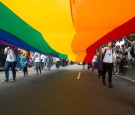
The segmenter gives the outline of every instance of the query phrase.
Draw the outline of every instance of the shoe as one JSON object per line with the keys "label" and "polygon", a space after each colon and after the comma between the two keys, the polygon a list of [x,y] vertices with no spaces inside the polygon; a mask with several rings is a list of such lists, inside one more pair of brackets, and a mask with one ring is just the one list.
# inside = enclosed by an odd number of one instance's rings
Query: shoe
{"label": "shoe", "polygon": [[108,87],[111,88],[114,86],[111,84],[109,84]]}
{"label": "shoe", "polygon": [[28,73],[26,73],[26,76],[28,76]]}
{"label": "shoe", "polygon": [[10,80],[4,79],[6,80],[2,80],[3,83],[5,83],[9,81]]}
{"label": "shoe", "polygon": [[106,85],[106,82],[103,82],[103,85]]}
{"label": "shoe", "polygon": [[10,81],[13,82],[17,80],[13,79]]}

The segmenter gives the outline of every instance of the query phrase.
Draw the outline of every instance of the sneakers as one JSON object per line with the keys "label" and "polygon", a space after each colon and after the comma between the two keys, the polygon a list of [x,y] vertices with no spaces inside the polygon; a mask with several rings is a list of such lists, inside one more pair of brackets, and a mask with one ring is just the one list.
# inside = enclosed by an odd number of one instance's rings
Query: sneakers
{"label": "sneakers", "polygon": [[111,88],[114,86],[111,84],[109,84],[108,87]]}
{"label": "sneakers", "polygon": [[[10,81],[6,79],[1,81],[4,83],[8,82]],[[13,80],[9,80],[12,82],[17,81],[15,79],[11,79]]]}
{"label": "sneakers", "polygon": [[26,76],[28,76],[28,73],[26,73]]}
{"label": "sneakers", "polygon": [[106,82],[103,82],[103,85],[106,85]]}
{"label": "sneakers", "polygon": [[28,75],[28,73],[26,73],[25,72],[24,77],[27,77]]}
{"label": "sneakers", "polygon": [[3,83],[5,83],[9,81],[10,80],[4,79],[6,80],[2,80]]}
{"label": "sneakers", "polygon": [[13,79],[10,81],[13,82],[17,80]]}
{"label": "sneakers", "polygon": [[[108,85],[109,88],[112,88],[113,86],[110,82]],[[106,82],[103,81],[103,83],[102,81],[103,85],[106,85]]]}

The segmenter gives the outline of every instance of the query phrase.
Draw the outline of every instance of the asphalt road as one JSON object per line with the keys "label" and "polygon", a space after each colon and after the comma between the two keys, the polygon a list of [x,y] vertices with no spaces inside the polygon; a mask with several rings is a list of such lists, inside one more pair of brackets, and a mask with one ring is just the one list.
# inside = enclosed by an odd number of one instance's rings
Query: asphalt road
{"label": "asphalt road", "polygon": [[97,73],[92,73],[88,70],[81,70],[77,65],[73,65],[59,70],[52,70],[47,73],[43,73],[39,75],[33,74],[26,78],[21,78],[17,80],[17,81],[13,83],[9,82],[5,84],[6,83],[0,83],[0,115],[135,115],[135,82],[119,77],[113,77],[113,83],[114,87],[111,89],[106,86],[102,85],[101,79],[97,77]]}

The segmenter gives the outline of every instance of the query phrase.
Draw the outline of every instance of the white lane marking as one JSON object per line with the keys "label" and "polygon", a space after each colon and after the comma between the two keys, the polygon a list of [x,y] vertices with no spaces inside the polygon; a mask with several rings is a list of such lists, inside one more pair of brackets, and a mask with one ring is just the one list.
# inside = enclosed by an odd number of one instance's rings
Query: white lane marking
{"label": "white lane marking", "polygon": [[80,71],[77,77],[77,79],[80,79],[81,72]]}
{"label": "white lane marking", "polygon": [[129,78],[123,76],[119,76],[125,79],[129,80],[133,82],[135,82],[135,80],[133,80]]}

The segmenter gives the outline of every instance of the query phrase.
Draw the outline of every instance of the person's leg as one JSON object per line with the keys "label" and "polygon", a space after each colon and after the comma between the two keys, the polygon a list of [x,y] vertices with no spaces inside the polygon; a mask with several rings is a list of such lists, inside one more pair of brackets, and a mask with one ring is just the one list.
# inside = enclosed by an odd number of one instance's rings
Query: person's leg
{"label": "person's leg", "polygon": [[129,62],[129,67],[132,67],[132,59],[130,59]]}
{"label": "person's leg", "polygon": [[92,72],[94,72],[95,68],[95,64],[93,62],[92,64]]}
{"label": "person's leg", "polygon": [[117,76],[118,72],[118,64],[116,64],[116,69],[115,73]]}
{"label": "person's leg", "polygon": [[134,70],[135,68],[135,59],[134,57],[133,64]]}
{"label": "person's leg", "polygon": [[56,63],[56,68],[58,68],[58,60]]}
{"label": "person's leg", "polygon": [[103,79],[103,71],[101,71],[100,75],[101,73],[101,79]]}
{"label": "person's leg", "polygon": [[122,61],[120,65],[122,75],[126,74],[125,73],[124,62],[125,61]]}
{"label": "person's leg", "polygon": [[23,68],[24,76],[25,78],[26,76],[26,67]]}
{"label": "person's leg", "polygon": [[105,78],[108,67],[108,63],[103,63],[103,84],[106,85]]}
{"label": "person's leg", "polygon": [[35,62],[35,66],[37,74],[38,74],[38,62]]}
{"label": "person's leg", "polygon": [[44,67],[44,62],[40,62],[42,63],[42,71]]}
{"label": "person's leg", "polygon": [[9,79],[9,74],[10,62],[6,61],[5,64],[5,81],[8,81]]}
{"label": "person's leg", "polygon": [[41,74],[41,62],[38,62],[38,68]]}
{"label": "person's leg", "polygon": [[102,71],[100,70],[98,70],[98,77],[101,77],[102,75]]}
{"label": "person's leg", "polygon": [[120,64],[118,64],[118,77],[120,74]]}
{"label": "person's leg", "polygon": [[44,68],[46,72],[47,69],[47,62],[45,62],[45,67]]}
{"label": "person's leg", "polygon": [[25,68],[23,68],[24,78],[25,76]]}
{"label": "person's leg", "polygon": [[11,62],[11,68],[13,76],[13,80],[17,79],[16,78],[16,72],[15,68],[16,66],[16,62]]}
{"label": "person's leg", "polygon": [[28,68],[26,66],[26,76],[28,76]]}
{"label": "person's leg", "polygon": [[113,63],[109,63],[111,64],[108,64],[108,79],[110,89],[112,86],[113,88],[112,83],[112,73],[113,67]]}
{"label": "person's leg", "polygon": [[60,62],[58,61],[57,60],[56,67],[59,68],[59,66]]}
{"label": "person's leg", "polygon": [[58,67],[59,69],[60,62],[61,61],[56,62],[58,63]]}
{"label": "person's leg", "polygon": [[25,76],[28,76],[28,71],[26,66],[24,69]]}

